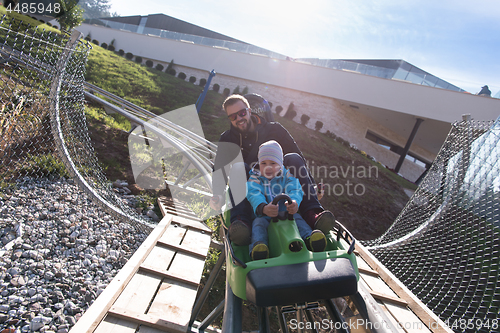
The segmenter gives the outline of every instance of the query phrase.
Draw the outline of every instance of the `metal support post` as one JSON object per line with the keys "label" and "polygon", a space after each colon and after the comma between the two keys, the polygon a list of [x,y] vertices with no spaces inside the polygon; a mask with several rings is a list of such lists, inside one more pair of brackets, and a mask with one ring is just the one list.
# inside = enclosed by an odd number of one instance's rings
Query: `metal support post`
{"label": "metal support post", "polygon": [[416,122],[404,148],[402,152],[395,168],[395,172],[398,173],[400,170],[413,141],[420,125],[424,120],[420,118],[417,118]]}
{"label": "metal support post", "polygon": [[242,300],[233,294],[230,284],[226,280],[226,292],[224,313],[222,329],[223,332],[242,332]]}
{"label": "metal support post", "polygon": [[257,312],[258,312],[259,328],[259,333],[270,333],[270,328],[268,312],[266,307],[258,307]]}
{"label": "metal support post", "polygon": [[212,70],[209,75],[209,77],[205,85],[204,89],[202,93],[199,97],[195,105],[196,105],[197,112],[199,113],[205,97],[206,95],[212,79],[216,74],[214,70]]}
{"label": "metal support post", "polygon": [[199,327],[198,328],[198,333],[203,333],[206,328],[224,311],[224,307],[225,301],[223,300],[205,319],[201,322]]}

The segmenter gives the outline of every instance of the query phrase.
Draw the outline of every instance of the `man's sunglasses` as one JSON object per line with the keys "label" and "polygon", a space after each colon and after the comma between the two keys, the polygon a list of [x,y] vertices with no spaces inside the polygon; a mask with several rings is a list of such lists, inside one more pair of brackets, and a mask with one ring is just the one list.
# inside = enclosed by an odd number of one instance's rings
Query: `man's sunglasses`
{"label": "man's sunglasses", "polygon": [[248,110],[249,110],[248,108],[244,108],[230,115],[228,115],[228,117],[230,121],[234,121],[238,118],[236,117],[239,116],[242,118],[246,116]]}

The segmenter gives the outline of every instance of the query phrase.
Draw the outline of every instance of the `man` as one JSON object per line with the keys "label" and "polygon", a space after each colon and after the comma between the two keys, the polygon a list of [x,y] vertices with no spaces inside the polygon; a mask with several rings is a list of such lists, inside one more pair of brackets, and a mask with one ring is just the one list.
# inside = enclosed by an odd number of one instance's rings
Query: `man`
{"label": "man", "polygon": [[[261,144],[270,140],[275,140],[281,145],[284,155],[284,164],[294,177],[298,178],[304,192],[304,197],[299,208],[300,214],[313,229],[318,229],[326,233],[335,226],[335,218],[331,212],[325,211],[319,202],[313,179],[307,169],[303,155],[296,143],[286,129],[279,123],[266,121],[265,117],[251,113],[251,109],[271,112],[268,103],[260,96],[253,94],[248,97],[253,101],[252,109],[246,98],[240,95],[231,95],[223,102],[223,107],[226,112],[231,125],[230,129],[221,134],[219,142],[232,143],[238,147],[245,164],[245,176],[248,177],[248,172],[258,161],[258,149]],[[231,224],[229,230],[229,237],[236,245],[248,245],[250,241],[251,223],[254,217],[252,208],[248,200],[244,199],[231,208]],[[220,173],[214,173],[213,180],[213,196],[210,201],[211,208],[219,211],[224,201],[223,193],[228,180],[221,180]],[[234,159],[234,150],[228,149],[221,150],[220,145],[214,164],[214,171],[222,169]]]}

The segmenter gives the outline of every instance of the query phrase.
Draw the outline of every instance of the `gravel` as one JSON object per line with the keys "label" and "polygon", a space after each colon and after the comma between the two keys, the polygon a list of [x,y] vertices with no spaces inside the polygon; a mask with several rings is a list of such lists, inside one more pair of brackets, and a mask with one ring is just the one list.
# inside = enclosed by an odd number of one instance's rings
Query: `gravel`
{"label": "gravel", "polygon": [[[68,332],[119,271],[147,236],[138,228],[115,219],[105,213],[90,200],[71,180],[25,179],[24,183],[19,183],[16,190],[0,191],[0,333],[8,328],[12,332],[47,332],[61,333]],[[134,206],[139,199],[130,194],[123,182],[117,181],[113,188],[129,206]],[[151,221],[158,218],[149,213]],[[143,213],[148,214],[150,209]]]}

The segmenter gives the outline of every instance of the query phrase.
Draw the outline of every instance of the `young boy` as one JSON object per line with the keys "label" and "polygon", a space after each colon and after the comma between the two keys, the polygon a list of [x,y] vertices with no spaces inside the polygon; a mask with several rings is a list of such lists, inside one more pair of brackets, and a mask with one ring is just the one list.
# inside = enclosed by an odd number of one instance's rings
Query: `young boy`
{"label": "young boy", "polygon": [[[250,173],[250,177],[247,183],[247,198],[255,212],[256,216],[252,224],[252,230],[251,243],[249,247],[250,253],[252,260],[266,259],[269,255],[267,228],[272,217],[276,217],[279,211],[288,211],[294,218],[301,236],[305,242],[308,249],[315,252],[324,251],[326,247],[326,238],[322,231],[318,230],[313,230],[297,212],[303,197],[303,192],[300,184],[297,178],[293,177],[287,169],[283,167],[283,152],[281,147],[278,142],[272,140],[264,143],[259,147],[258,158],[258,163]],[[272,205],[272,199],[282,193],[287,194],[292,200],[291,204],[281,202],[277,205]]]}

